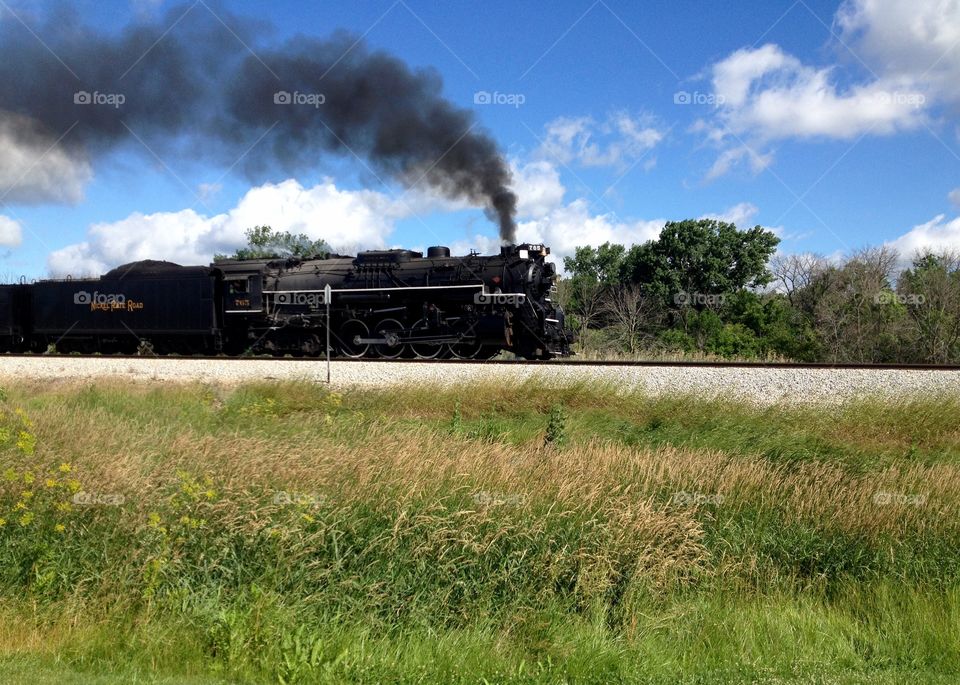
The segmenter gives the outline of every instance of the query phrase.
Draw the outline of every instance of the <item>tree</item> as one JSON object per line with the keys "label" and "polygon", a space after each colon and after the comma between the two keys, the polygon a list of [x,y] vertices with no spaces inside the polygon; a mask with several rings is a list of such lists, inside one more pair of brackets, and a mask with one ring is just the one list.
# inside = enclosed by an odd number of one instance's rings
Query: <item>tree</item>
{"label": "tree", "polygon": [[632,247],[622,260],[621,279],[639,285],[647,292],[658,296],[670,303],[683,293],[703,295],[726,294],[743,288],[760,287],[768,284],[772,277],[767,267],[767,263],[780,241],[773,233],[758,226],[745,231],[739,231],[734,224],[713,219],[699,219],[666,223],[657,240]]}
{"label": "tree", "polygon": [[899,256],[895,251],[887,247],[865,249],[853,254],[841,267],[831,267],[815,278],[808,288],[813,290],[814,326],[825,346],[828,359],[832,361],[869,363],[898,361],[902,347],[906,311],[891,289]]}
{"label": "tree", "polygon": [[[722,332],[727,342],[718,343],[716,337],[707,341],[706,350],[725,356],[747,357],[752,356],[769,357],[773,356],[803,361],[816,361],[820,352],[820,347],[814,330],[804,314],[791,305],[787,297],[783,293],[742,290],[725,297],[720,316],[725,326],[743,327]],[[750,331],[755,338],[750,339],[745,331]]]}
{"label": "tree", "polygon": [[597,323],[604,310],[603,306],[605,290],[600,283],[584,278],[566,279],[570,302],[570,311],[578,329],[581,333],[580,337],[581,349],[585,348],[587,341],[585,332]]}
{"label": "tree", "polygon": [[646,334],[658,318],[658,305],[636,285],[615,285],[608,289],[604,298],[603,309],[608,318],[610,326],[617,340],[634,356],[640,351],[642,339]]}
{"label": "tree", "polygon": [[263,259],[296,257],[300,258],[317,257],[324,257],[331,252],[330,246],[323,239],[313,240],[305,234],[292,234],[286,231],[275,231],[268,225],[254,227],[246,230],[247,246],[239,248],[233,256],[216,255],[214,260],[233,259]]}
{"label": "tree", "polygon": [[594,249],[592,246],[577,247],[573,257],[564,257],[564,267],[571,275],[573,279],[579,278],[595,282],[603,286],[611,286],[619,281],[621,267],[626,250],[624,246],[607,242]]}
{"label": "tree", "polygon": [[598,323],[605,312],[604,301],[608,290],[617,284],[621,269],[623,257],[626,251],[624,246],[607,242],[596,248],[589,246],[578,247],[573,257],[564,257],[564,268],[570,274],[568,287],[570,312],[579,329],[581,347],[585,348],[587,341],[586,331]]}
{"label": "tree", "polygon": [[795,306],[799,304],[797,294],[810,286],[818,275],[822,274],[829,266],[829,262],[824,258],[818,255],[809,253],[801,254],[778,254],[771,259],[770,268],[774,280],[777,284],[777,289],[783,292],[790,304]]}
{"label": "tree", "polygon": [[911,323],[914,360],[929,363],[954,363],[960,356],[960,254],[946,252],[937,254],[925,253],[917,256],[910,267],[900,275],[897,285],[897,304],[902,304],[906,309]]}

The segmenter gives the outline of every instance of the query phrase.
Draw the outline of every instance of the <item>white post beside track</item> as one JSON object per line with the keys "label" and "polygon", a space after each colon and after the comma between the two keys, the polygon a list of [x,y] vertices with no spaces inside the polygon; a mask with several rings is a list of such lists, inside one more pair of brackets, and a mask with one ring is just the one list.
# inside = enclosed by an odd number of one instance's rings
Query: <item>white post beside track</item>
{"label": "white post beside track", "polygon": [[326,345],[327,367],[327,380],[328,386],[331,382],[331,351],[330,342],[331,318],[331,308],[332,290],[329,283],[324,286],[324,297],[326,304]]}

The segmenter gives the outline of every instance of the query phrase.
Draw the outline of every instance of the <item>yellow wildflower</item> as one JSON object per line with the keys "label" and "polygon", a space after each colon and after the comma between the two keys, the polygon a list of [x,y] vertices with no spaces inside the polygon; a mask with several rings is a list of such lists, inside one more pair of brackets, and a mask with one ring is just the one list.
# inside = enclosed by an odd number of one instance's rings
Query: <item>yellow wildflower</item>
{"label": "yellow wildflower", "polygon": [[4,472],[3,476],[6,481],[12,481],[17,480],[18,476],[16,472],[13,468],[7,468]]}
{"label": "yellow wildflower", "polygon": [[23,474],[23,479],[26,484],[31,484],[35,481],[35,477],[33,473],[28,471]]}
{"label": "yellow wildflower", "polygon": [[26,527],[32,523],[34,519],[34,514],[31,512],[27,512],[21,516],[18,522],[22,527]]}
{"label": "yellow wildflower", "polygon": [[46,487],[49,488],[53,488],[57,487],[58,483],[55,479],[51,478],[47,478],[45,482]]}
{"label": "yellow wildflower", "polygon": [[26,431],[20,431],[18,437],[16,445],[18,449],[26,455],[33,455],[35,450],[36,442],[36,437],[32,434]]}
{"label": "yellow wildflower", "polygon": [[33,492],[31,491],[23,491],[21,496],[23,500],[30,500],[33,496]]}
{"label": "yellow wildflower", "polygon": [[63,524],[56,524],[54,529],[58,532],[64,532],[66,528]]}
{"label": "yellow wildflower", "polygon": [[5,527],[7,522],[5,518],[0,517],[0,528]]}
{"label": "yellow wildflower", "polygon": [[25,510],[26,508],[26,504],[22,501],[18,501],[14,508],[15,511]]}
{"label": "yellow wildflower", "polygon": [[69,473],[72,471],[72,467],[69,463],[65,462],[58,467],[58,470],[63,473]]}

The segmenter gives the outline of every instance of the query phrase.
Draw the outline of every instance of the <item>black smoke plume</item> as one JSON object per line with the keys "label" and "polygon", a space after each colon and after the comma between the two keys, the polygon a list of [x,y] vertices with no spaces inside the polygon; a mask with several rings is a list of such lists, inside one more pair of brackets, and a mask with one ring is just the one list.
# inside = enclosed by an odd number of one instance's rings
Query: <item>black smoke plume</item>
{"label": "black smoke plume", "polygon": [[514,242],[517,197],[510,191],[510,170],[493,139],[477,127],[472,113],[443,98],[441,77],[432,69],[414,69],[387,53],[371,50],[355,36],[340,33],[324,40],[302,37],[274,46],[261,38],[271,29],[200,4],[175,8],[157,23],[132,25],[115,35],[86,28],[66,9],[29,29],[10,15],[0,18],[0,114],[6,126],[34,139],[41,134],[76,154],[95,158],[120,145],[143,143],[162,159],[173,149],[201,156],[219,156],[229,165],[243,155],[240,166],[251,173],[278,169],[286,173],[317,167],[328,152],[359,157],[373,174],[388,176],[405,184],[426,183],[451,199],[465,199],[481,206],[498,222],[502,241]]}

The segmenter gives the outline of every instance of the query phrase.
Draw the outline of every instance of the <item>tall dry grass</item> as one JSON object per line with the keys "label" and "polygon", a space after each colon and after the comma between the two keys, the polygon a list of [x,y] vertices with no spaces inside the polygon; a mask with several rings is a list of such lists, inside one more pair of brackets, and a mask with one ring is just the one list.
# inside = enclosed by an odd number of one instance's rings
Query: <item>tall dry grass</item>
{"label": "tall dry grass", "polygon": [[[655,402],[598,388],[568,388],[554,393],[524,385],[511,395],[478,386],[467,406],[454,394],[417,388],[390,398],[357,391],[340,397],[306,384],[255,385],[232,390],[211,386],[137,387],[65,384],[53,388],[17,387],[6,402],[1,471],[14,474],[0,483],[0,593],[13,601],[9,616],[29,616],[23,627],[0,630],[0,655],[85,653],[120,629],[150,654],[170,653],[149,629],[185,636],[194,657],[251,677],[312,678],[316,636],[297,627],[307,625],[355,647],[367,630],[389,641],[459,634],[479,654],[506,644],[499,657],[512,664],[549,653],[573,669],[572,654],[594,640],[596,656],[583,662],[609,675],[659,649],[675,655],[663,678],[701,667],[671,650],[687,649],[724,673],[733,672],[736,649],[766,630],[786,656],[791,631],[800,636],[803,657],[858,641],[893,658],[952,672],[960,659],[933,657],[958,645],[923,627],[918,615],[938,616],[937,626],[956,620],[960,529],[960,468],[949,459],[915,459],[908,453],[883,459],[782,458],[787,448],[751,450],[731,438],[731,425],[748,434],[773,414],[730,404],[724,417],[688,398]],[[921,402],[902,409],[920,414],[891,423],[884,445],[899,444],[921,422],[926,445],[941,445],[955,426]],[[859,411],[875,422],[893,411],[873,404],[824,417],[828,433]],[[795,446],[811,409],[781,417],[782,445]],[[638,443],[635,432],[608,431],[610,417],[656,438]],[[695,627],[713,636],[714,648],[697,653]],[[913,598],[894,625],[897,604],[889,586]],[[735,641],[722,627],[733,617],[746,622]],[[899,637],[891,641],[869,622],[881,617]],[[75,504],[68,480],[91,501]],[[685,422],[708,429],[694,441]]]}

